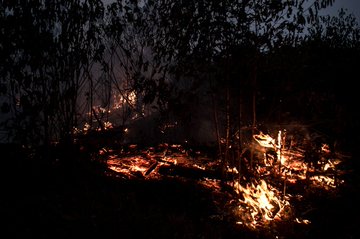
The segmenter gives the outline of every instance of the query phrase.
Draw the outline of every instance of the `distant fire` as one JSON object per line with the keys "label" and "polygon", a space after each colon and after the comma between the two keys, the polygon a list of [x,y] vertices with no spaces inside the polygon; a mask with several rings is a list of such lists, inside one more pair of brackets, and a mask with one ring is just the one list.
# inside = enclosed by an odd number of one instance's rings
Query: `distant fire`
{"label": "distant fire", "polygon": [[113,97],[114,104],[113,107],[115,109],[119,109],[123,108],[126,104],[133,106],[135,106],[137,101],[136,93],[134,91],[128,92],[126,91],[125,93],[121,94],[114,94]]}

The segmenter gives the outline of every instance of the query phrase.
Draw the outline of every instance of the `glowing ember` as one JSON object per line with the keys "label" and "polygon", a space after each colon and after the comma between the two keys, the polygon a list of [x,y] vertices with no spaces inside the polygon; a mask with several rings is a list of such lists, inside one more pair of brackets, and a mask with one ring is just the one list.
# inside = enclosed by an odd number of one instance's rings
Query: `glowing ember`
{"label": "glowing ember", "polygon": [[141,157],[133,156],[135,157],[122,157],[124,158],[113,157],[107,161],[108,167],[110,169],[116,172],[126,176],[129,178],[139,177],[140,176],[145,176],[145,172],[146,172],[153,162],[154,161],[149,161]]}
{"label": "glowing ember", "polygon": [[295,220],[296,223],[303,224],[309,224],[312,223],[308,220],[304,219],[301,220],[297,218]]}
{"label": "glowing ember", "polygon": [[86,123],[85,122],[83,129],[84,132],[88,132],[91,128],[90,124]]}
{"label": "glowing ember", "polygon": [[221,189],[220,180],[216,179],[205,178],[200,181],[200,184],[204,185],[205,187],[213,189],[215,191],[220,191]]}
{"label": "glowing ember", "polygon": [[105,129],[109,129],[113,128],[113,126],[111,122],[107,121],[105,122],[104,123],[104,127]]}
{"label": "glowing ember", "polygon": [[194,167],[199,169],[201,170],[205,170],[207,169],[203,166],[199,166],[201,165],[194,164]]}
{"label": "glowing ember", "polygon": [[[327,187],[336,188],[336,182],[334,177],[331,177],[322,175],[318,175],[316,176],[312,176],[311,179],[314,185],[321,186],[327,188]],[[344,181],[340,181],[340,183],[342,182]]]}

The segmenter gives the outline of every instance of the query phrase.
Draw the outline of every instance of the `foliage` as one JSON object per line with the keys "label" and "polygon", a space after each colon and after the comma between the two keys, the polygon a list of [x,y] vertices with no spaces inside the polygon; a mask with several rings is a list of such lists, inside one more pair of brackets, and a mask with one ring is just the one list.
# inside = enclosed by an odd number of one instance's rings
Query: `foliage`
{"label": "foliage", "polygon": [[11,131],[14,141],[25,144],[34,145],[64,138],[70,135],[77,118],[77,103],[78,91],[86,82],[91,64],[101,56],[100,30],[99,25],[104,11],[101,1],[94,0],[69,2],[55,1],[3,1],[1,5],[1,32],[3,41],[1,45],[1,82],[3,93],[7,98],[3,106],[3,110],[11,112],[11,117],[7,124]]}
{"label": "foliage", "polygon": [[308,41],[318,41],[321,45],[326,45],[332,48],[342,48],[359,49],[360,29],[357,21],[355,16],[351,14],[347,14],[347,9],[340,9],[337,16],[322,16],[309,28],[309,32]]}
{"label": "foliage", "polygon": [[[333,4],[333,0],[309,0],[277,1],[263,0],[231,1],[197,1],[193,2],[169,0],[151,1],[118,0],[106,6],[101,1],[93,0],[67,2],[38,0],[17,2],[1,1],[1,54],[0,77],[1,109],[9,118],[3,126],[9,129],[15,141],[31,145],[47,143],[54,140],[70,140],[74,128],[88,122],[92,128],[93,120],[102,121],[96,109],[109,109],[117,103],[113,96],[118,95],[122,98],[120,118],[121,125],[126,125],[131,118],[145,116],[145,106],[166,116],[173,115],[189,126],[199,105],[206,105],[214,113],[213,124],[219,129],[218,140],[225,136],[228,142],[243,127],[256,122],[256,113],[262,117],[269,115],[268,102],[277,102],[279,96],[266,92],[268,87],[276,88],[276,92],[281,92],[283,88],[290,87],[296,88],[296,84],[301,81],[302,64],[306,64],[308,54],[316,52],[316,48],[308,47],[317,41],[336,47],[351,49],[358,47],[358,28],[354,18],[342,12],[338,18],[320,17],[318,11]],[[290,72],[297,74],[299,80],[290,86],[285,77],[290,77]],[[280,80],[272,79],[271,74],[276,74]],[[312,63],[323,64],[323,58]],[[298,59],[289,58],[294,53]]]}

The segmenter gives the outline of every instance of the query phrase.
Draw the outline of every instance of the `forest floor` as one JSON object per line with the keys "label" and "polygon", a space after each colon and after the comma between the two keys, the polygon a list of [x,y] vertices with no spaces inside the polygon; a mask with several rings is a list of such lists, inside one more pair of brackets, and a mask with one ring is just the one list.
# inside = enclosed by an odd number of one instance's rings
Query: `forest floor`
{"label": "forest floor", "polygon": [[[112,238],[262,238],[337,238],[341,239],[360,238],[359,219],[359,177],[356,170],[348,176],[347,184],[340,189],[336,195],[323,194],[319,191],[305,196],[311,201],[312,208],[307,214],[311,220],[311,224],[305,226],[292,223],[279,223],[276,228],[258,230],[250,229],[236,223],[236,219],[228,206],[232,196],[225,190],[215,190],[198,183],[198,175],[193,178],[194,170],[187,174],[182,171],[181,176],[169,174],[155,180],[148,180],[143,177],[130,177],[120,176],[106,165],[81,159],[77,153],[72,154],[75,160],[55,161],[50,163],[39,160],[33,155],[23,154],[19,148],[8,145],[1,145],[1,204],[0,209],[2,234],[9,238],[68,238],[83,237]],[[66,154],[71,158],[72,152]]]}

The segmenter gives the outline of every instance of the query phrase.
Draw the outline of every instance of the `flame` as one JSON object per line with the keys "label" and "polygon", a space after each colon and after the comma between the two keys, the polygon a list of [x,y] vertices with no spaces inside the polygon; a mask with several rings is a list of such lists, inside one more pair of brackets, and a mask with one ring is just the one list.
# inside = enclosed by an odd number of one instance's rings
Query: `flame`
{"label": "flame", "polygon": [[104,128],[104,130],[108,130],[113,128],[113,124],[109,121],[104,121],[103,124],[103,128],[99,126],[99,127],[96,128],[96,131],[102,131]]}
{"label": "flame", "polygon": [[301,224],[306,224],[306,225],[311,223],[309,220],[305,219],[300,220],[299,218],[295,218],[295,222]]}
{"label": "flame", "polygon": [[128,98],[128,103],[132,105],[135,105],[136,103],[136,93],[133,91],[129,93]]}
{"label": "flame", "polygon": [[149,161],[141,157],[136,156],[128,157],[121,157],[121,158],[115,155],[116,156],[110,156],[108,160],[107,161],[108,168],[118,173],[125,175],[129,178],[131,178],[139,176],[144,176],[145,173],[153,162],[154,161]]}
{"label": "flame", "polygon": [[[335,178],[333,177],[321,175],[316,175],[311,177],[313,184],[315,184],[317,186],[321,186],[325,188],[325,189],[329,187],[332,188],[336,188],[337,185],[336,184]],[[341,179],[340,183],[343,182]]]}
{"label": "flame", "polygon": [[236,174],[240,174],[239,173],[236,167],[230,168],[232,167],[227,166],[227,172]]}
{"label": "flame", "polygon": [[[315,169],[309,167],[304,161],[304,157],[305,150],[299,149],[284,149],[285,141],[281,131],[278,131],[277,141],[269,135],[261,133],[253,136],[253,137],[260,146],[267,148],[272,148],[276,153],[276,157],[272,158],[264,152],[263,165],[257,165],[256,170],[260,175],[270,174],[269,167],[275,167],[275,158],[281,163],[281,171],[279,173],[283,180],[285,180],[290,183],[295,183],[299,180],[303,180],[307,178],[307,172],[314,172]],[[321,148],[321,166],[322,166],[320,174],[330,170],[336,171],[336,166],[340,163],[340,160],[330,159],[330,148],[328,144],[323,144]],[[313,185],[336,188],[336,183],[334,177],[323,175],[309,177]],[[342,183],[339,179],[337,182]]]}
{"label": "flame", "polygon": [[[255,183],[247,184],[244,188],[240,183],[236,182],[234,186],[235,190],[238,194],[243,196],[244,200],[238,199],[241,203],[246,205],[245,209],[246,208],[251,217],[250,223],[252,226],[256,225],[260,221],[270,221],[274,219],[279,213],[286,203],[282,202],[278,197],[280,194],[277,190],[266,183],[265,180],[261,180],[258,184],[255,180]],[[246,219],[242,223],[247,224]],[[241,206],[238,208],[243,209]]]}
{"label": "flame", "polygon": [[[294,143],[286,144],[286,130],[278,131],[276,138],[260,132],[252,137],[258,144],[249,145],[260,152],[257,163],[253,168],[251,181],[247,180],[245,173],[230,163],[226,167],[227,172],[237,174],[238,181],[225,182],[235,191],[236,195],[229,203],[236,206],[235,212],[239,219],[237,223],[253,229],[258,229],[265,225],[274,225],[277,221],[286,219],[295,223],[310,224],[309,220],[297,216],[294,209],[290,203],[293,199],[300,200],[301,193],[292,196],[288,192],[294,186],[306,184],[305,191],[309,188],[323,188],[327,190],[333,190],[344,181],[339,180],[334,172],[338,172],[337,166],[341,160],[332,158],[336,154],[331,154],[329,146],[325,144],[317,151],[320,155],[319,159],[321,168],[310,165],[305,161],[307,148]],[[206,160],[190,158],[182,145],[164,143],[158,146],[157,151],[155,147],[146,148],[142,157],[124,157],[120,159],[108,158],[108,167],[130,177],[141,176],[147,179],[160,179],[164,176],[159,168],[170,168],[175,166],[188,167],[205,170],[220,166],[222,160]],[[211,179],[203,177],[198,183],[217,192],[221,192],[224,182],[218,179]],[[266,155],[270,148],[272,155]],[[276,184],[270,182],[273,177]],[[164,125],[168,128],[173,125]]]}
{"label": "flame", "polygon": [[[327,190],[336,190],[339,184],[345,182],[336,177],[340,169],[336,168],[341,162],[340,158],[334,159],[335,154],[332,154],[329,145],[323,144],[320,150],[315,151],[319,154],[319,158],[315,165],[310,164],[305,161],[307,148],[301,148],[302,145],[295,145],[292,138],[288,148],[285,147],[286,143],[286,131],[278,131],[276,139],[268,135],[261,132],[252,137],[262,148],[252,145],[259,154],[256,154],[260,157],[258,163],[254,168],[259,178],[270,177],[275,177],[281,180],[283,187],[280,192],[277,188],[272,187],[263,180],[259,181],[253,181],[245,186],[240,185],[240,183],[236,182],[234,188],[241,199],[239,199],[240,205],[237,210],[240,212],[240,221],[236,223],[255,228],[262,224],[279,218],[280,219],[286,216],[285,207],[292,209],[289,200],[295,196],[286,193],[286,188],[300,181],[304,182],[313,188],[321,188]],[[310,220],[296,218],[292,220],[297,223],[309,224]],[[269,154],[269,147],[273,153]]]}
{"label": "flame", "polygon": [[91,128],[90,124],[87,123],[87,121],[84,125],[83,130],[84,132],[88,132]]}
{"label": "flame", "polygon": [[330,148],[328,144],[323,144],[321,148],[321,150],[325,153],[329,153],[327,154],[331,153]]}
{"label": "flame", "polygon": [[[281,163],[282,164],[284,164],[287,159],[287,158],[283,156],[282,150],[283,146],[283,139],[282,132],[280,129],[278,132],[277,141],[269,135],[261,132],[258,134],[253,135],[253,139],[254,138],[256,142],[258,142],[260,146],[267,148],[273,148],[276,153],[276,155],[277,161]],[[273,163],[268,162],[266,153],[265,155],[264,153],[264,163],[268,166],[269,166]]]}
{"label": "flame", "polygon": [[273,148],[274,146],[276,147],[275,139],[274,139],[269,135],[265,134],[264,135],[261,131],[260,134],[257,134],[252,137],[261,145],[261,146],[269,148]]}
{"label": "flame", "polygon": [[137,101],[137,97],[135,91],[130,91],[132,92],[128,92],[126,95],[120,94],[114,94],[113,97],[114,102],[113,109],[119,109],[123,108],[126,104],[128,104],[132,106],[135,106]]}

